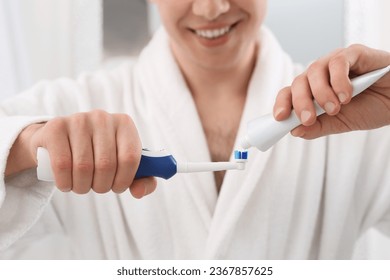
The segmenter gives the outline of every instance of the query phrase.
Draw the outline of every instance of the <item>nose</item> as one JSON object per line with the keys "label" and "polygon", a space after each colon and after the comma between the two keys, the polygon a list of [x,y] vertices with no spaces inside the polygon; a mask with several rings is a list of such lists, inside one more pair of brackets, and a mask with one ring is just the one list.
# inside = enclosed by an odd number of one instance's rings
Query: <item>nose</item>
{"label": "nose", "polygon": [[222,14],[226,13],[230,8],[230,1],[228,0],[195,0],[193,4],[192,9],[193,13],[198,16],[203,17],[208,20],[214,20],[220,16]]}

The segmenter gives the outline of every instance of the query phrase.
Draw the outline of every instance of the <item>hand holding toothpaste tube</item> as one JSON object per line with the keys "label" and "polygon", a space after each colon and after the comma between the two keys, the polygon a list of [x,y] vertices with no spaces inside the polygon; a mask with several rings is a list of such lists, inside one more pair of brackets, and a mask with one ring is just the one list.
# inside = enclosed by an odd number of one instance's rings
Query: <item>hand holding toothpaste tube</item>
{"label": "hand holding toothpaste tube", "polygon": [[[390,73],[386,75],[358,96],[352,99],[352,87],[350,79],[368,72],[390,65],[390,53],[373,49],[359,45],[353,45],[347,48],[336,51],[312,63],[306,71],[294,79],[291,85],[281,90],[277,97],[274,108],[274,118],[279,121],[285,120],[290,114],[293,107],[302,124],[291,132],[294,136],[311,139],[326,135],[351,131],[372,129],[385,126],[390,124]],[[314,109],[313,99],[324,109],[326,113],[317,118]]]}

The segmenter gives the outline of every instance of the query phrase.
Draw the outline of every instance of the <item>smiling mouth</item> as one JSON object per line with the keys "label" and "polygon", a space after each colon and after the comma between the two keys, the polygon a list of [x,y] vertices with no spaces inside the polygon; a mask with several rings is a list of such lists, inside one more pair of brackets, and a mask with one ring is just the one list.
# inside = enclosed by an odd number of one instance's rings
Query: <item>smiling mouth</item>
{"label": "smiling mouth", "polygon": [[211,40],[219,38],[224,36],[232,31],[238,24],[238,22],[233,24],[232,25],[221,28],[209,29],[190,29],[193,33],[202,38],[208,39]]}

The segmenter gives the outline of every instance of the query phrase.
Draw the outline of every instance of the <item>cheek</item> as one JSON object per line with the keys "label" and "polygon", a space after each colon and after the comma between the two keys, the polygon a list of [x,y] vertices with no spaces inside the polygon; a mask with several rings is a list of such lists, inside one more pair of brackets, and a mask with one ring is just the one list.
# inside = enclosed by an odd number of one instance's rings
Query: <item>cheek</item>
{"label": "cheek", "polygon": [[238,1],[237,4],[243,10],[250,16],[253,22],[256,22],[257,25],[261,25],[261,24],[264,20],[266,14],[267,6],[267,1],[265,0],[241,0],[243,1]]}
{"label": "cheek", "polygon": [[266,14],[267,6],[267,1],[263,0],[255,0],[254,6],[252,7],[253,15],[256,20],[257,24],[259,24],[260,25],[264,20]]}
{"label": "cheek", "polygon": [[161,21],[167,30],[174,31],[175,29],[177,33],[178,31],[181,27],[180,23],[181,19],[180,15],[184,14],[183,13],[183,8],[178,5],[166,5],[162,6],[159,6],[159,12]]}

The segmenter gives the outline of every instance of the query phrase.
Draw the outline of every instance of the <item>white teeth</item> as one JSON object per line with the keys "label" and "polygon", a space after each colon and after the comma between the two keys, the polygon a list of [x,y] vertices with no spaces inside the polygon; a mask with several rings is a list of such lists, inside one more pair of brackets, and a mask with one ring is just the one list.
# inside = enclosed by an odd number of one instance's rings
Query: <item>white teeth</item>
{"label": "white teeth", "polygon": [[228,33],[231,29],[231,27],[230,26],[223,28],[219,29],[207,30],[195,30],[195,32],[198,36],[209,39],[214,39],[222,36]]}

